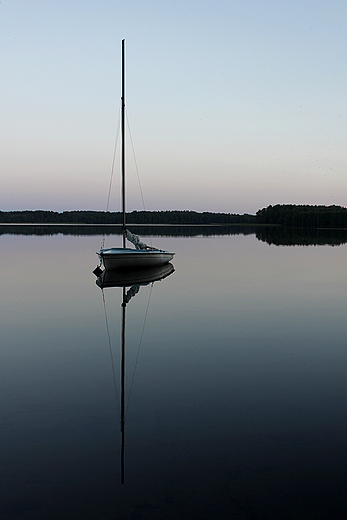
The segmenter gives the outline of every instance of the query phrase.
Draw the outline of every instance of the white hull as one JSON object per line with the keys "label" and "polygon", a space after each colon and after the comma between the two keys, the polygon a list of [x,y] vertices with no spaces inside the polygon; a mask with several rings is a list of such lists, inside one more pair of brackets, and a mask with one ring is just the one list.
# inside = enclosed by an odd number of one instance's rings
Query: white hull
{"label": "white hull", "polygon": [[115,270],[136,269],[165,265],[173,259],[174,253],[155,249],[144,250],[127,248],[112,248],[101,250],[97,253],[106,270],[111,271]]}

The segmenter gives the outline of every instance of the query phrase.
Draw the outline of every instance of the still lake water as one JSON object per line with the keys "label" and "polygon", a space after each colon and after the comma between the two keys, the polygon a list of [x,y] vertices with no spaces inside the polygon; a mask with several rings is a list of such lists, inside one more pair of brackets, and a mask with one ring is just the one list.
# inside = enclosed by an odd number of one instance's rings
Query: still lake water
{"label": "still lake water", "polygon": [[[175,251],[175,272],[163,280],[142,288],[126,307],[126,363],[125,484],[121,484],[120,378],[121,288],[99,289],[92,273],[97,261],[95,253],[101,246],[102,236],[38,235],[10,234],[3,226],[1,235],[0,466],[1,482],[0,513],[1,519],[212,519],[345,519],[347,506],[347,392],[346,245],[276,246],[257,239],[254,233],[182,237],[157,236],[153,241],[157,246]],[[121,244],[118,236],[106,240],[106,246]]]}

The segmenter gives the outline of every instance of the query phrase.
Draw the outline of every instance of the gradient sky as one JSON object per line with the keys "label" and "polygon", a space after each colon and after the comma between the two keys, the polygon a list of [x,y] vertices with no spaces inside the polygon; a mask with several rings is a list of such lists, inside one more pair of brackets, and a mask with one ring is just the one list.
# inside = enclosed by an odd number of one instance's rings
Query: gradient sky
{"label": "gradient sky", "polygon": [[[119,113],[121,39],[126,38],[127,84],[127,112],[145,203],[146,210],[184,209],[234,213],[255,213],[259,208],[278,203],[347,205],[347,55],[346,46],[347,0],[82,0],[0,0],[1,81],[0,86],[1,133],[0,146],[0,210],[44,209],[58,211],[78,209],[105,210]],[[127,211],[143,209],[129,142]],[[119,183],[117,169],[109,210],[119,211]]]}

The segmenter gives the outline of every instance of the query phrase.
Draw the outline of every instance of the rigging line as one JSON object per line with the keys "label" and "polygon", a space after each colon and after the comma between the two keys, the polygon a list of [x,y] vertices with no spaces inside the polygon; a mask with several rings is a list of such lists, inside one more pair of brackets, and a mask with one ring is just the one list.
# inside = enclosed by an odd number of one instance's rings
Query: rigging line
{"label": "rigging line", "polygon": [[[108,192],[106,208],[106,213],[109,209],[110,199],[113,179],[115,167],[116,153],[117,149],[120,130],[120,112],[119,110],[118,118],[117,131],[115,141],[113,156],[111,169],[111,173]],[[105,244],[105,242],[106,234],[104,234],[102,242],[102,246],[101,249],[103,249]]]}
{"label": "rigging line", "polygon": [[154,284],[152,283],[151,285],[150,292],[147,304],[144,320],[140,338],[139,343],[136,359],[131,382],[130,387],[128,399],[126,407],[126,410],[125,415],[127,415],[128,409],[134,381],[135,373],[137,367],[143,336],[148,313],[150,301]]}
{"label": "rigging line", "polygon": [[127,126],[128,130],[130,139],[132,150],[135,166],[137,176],[139,185],[140,193],[144,210],[146,211],[145,205],[142,188],[140,180],[138,167],[136,158],[134,148],[130,127],[128,119],[127,114],[126,115]]}
{"label": "rigging line", "polygon": [[120,414],[120,408],[119,401],[120,401],[119,397],[119,393],[116,381],[115,370],[114,365],[114,361],[111,344],[111,339],[109,327],[107,314],[105,297],[103,288],[101,289],[102,293],[103,302],[105,317],[106,327],[108,339],[109,348],[110,352],[111,363],[113,382],[116,398],[117,408],[119,416]]}
{"label": "rigging line", "polygon": [[[145,212],[146,210],[143,193],[139,174],[138,166],[135,153],[129,122],[128,117],[126,111],[126,118],[127,126],[129,134],[132,150],[135,166],[138,181],[140,192],[142,203]],[[151,236],[149,236],[149,240],[152,247],[152,241]]]}

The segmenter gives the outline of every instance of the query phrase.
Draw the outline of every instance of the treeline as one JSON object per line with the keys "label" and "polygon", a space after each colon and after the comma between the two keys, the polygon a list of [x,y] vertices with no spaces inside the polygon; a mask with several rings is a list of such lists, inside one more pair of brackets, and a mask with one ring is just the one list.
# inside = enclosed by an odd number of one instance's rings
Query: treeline
{"label": "treeline", "polygon": [[[0,212],[0,223],[46,224],[122,224],[122,212],[80,211],[71,211],[57,212],[51,211],[37,210],[35,211]],[[207,225],[212,224],[249,224],[255,222],[255,216],[247,214],[242,215],[221,213],[204,212],[200,213],[193,211],[134,211],[126,214],[126,218],[127,224],[165,224],[169,225],[180,224],[203,224]]]}
{"label": "treeline", "polygon": [[288,226],[297,227],[326,228],[347,228],[347,208],[334,205],[329,206],[299,205],[279,205],[269,206],[260,210],[256,213],[256,224],[267,224]]}
{"label": "treeline", "polygon": [[[145,225],[209,225],[266,224],[296,227],[325,228],[347,228],[347,208],[335,205],[329,206],[297,205],[272,205],[257,211],[256,215],[206,212],[184,211],[134,211],[126,214],[126,222],[130,225],[140,224]],[[0,223],[7,224],[35,224],[108,225],[122,225],[122,212],[84,211],[68,211],[60,212],[37,210],[35,211],[14,211],[6,212],[0,211]]]}

